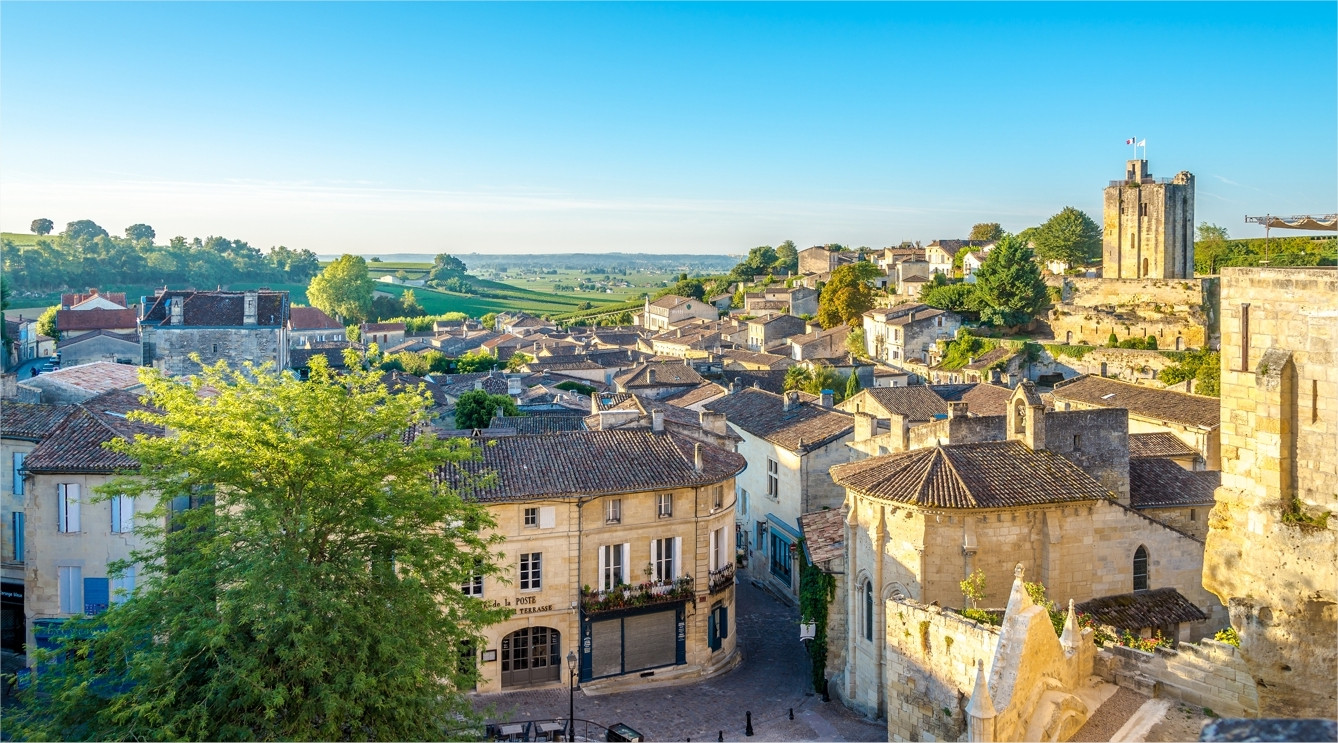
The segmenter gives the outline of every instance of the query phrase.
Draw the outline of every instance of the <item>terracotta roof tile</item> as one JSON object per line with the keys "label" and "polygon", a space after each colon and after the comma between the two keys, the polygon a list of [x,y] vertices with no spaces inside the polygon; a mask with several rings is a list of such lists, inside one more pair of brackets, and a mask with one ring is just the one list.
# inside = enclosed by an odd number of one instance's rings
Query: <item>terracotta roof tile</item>
{"label": "terracotta roof tile", "polygon": [[327,329],[336,330],[344,330],[343,326],[320,309],[313,307],[290,307],[289,329],[294,331]]}
{"label": "terracotta roof tile", "polygon": [[[245,292],[221,291],[169,290],[148,299],[141,323],[171,327],[171,314],[168,307],[169,301],[181,300],[182,304],[182,325],[188,327],[243,327]],[[257,325],[252,327],[279,327],[287,324],[289,310],[289,296],[287,291],[262,290],[257,292]]]}
{"label": "terracotta roof tile", "polygon": [[947,402],[959,401],[968,403],[968,413],[980,416],[994,416],[1006,414],[1008,402],[1012,395],[1012,390],[998,385],[983,383],[969,383],[967,384],[931,385],[928,387]]}
{"label": "terracotta roof tile", "polygon": [[831,475],[838,484],[861,493],[888,500],[933,508],[997,508],[1107,499],[1109,495],[1106,489],[1063,457],[1047,450],[1033,451],[1016,440],[919,449],[831,467]]}
{"label": "terracotta roof tile", "polygon": [[787,373],[787,369],[749,370],[727,369],[723,372],[727,383],[735,383],[741,388],[755,388],[776,394],[784,392],[784,381]]}
{"label": "terracotta roof tile", "polygon": [[747,388],[712,401],[702,406],[708,411],[725,414],[728,424],[794,452],[811,451],[854,432],[854,418],[851,414],[823,407],[811,401],[815,399],[811,394],[787,411],[782,396],[757,389]]}
{"label": "terracotta roof tile", "polygon": [[1156,457],[1161,458],[1196,457],[1201,453],[1170,432],[1152,432],[1150,433],[1130,433],[1129,438],[1129,444],[1130,458]]}
{"label": "terracotta roof tile", "polygon": [[578,410],[570,413],[543,413],[521,416],[500,416],[493,419],[489,425],[489,429],[512,429],[519,435],[534,435],[587,430],[584,417]]}
{"label": "terracotta roof tile", "polygon": [[[889,414],[905,415],[910,421],[930,421],[947,416],[949,411],[947,403],[930,387],[922,385],[914,385],[905,387],[876,387],[863,390],[855,397],[842,403],[842,409],[851,410],[858,404],[864,412],[873,414],[878,417],[885,417]],[[873,405],[877,405],[879,409],[873,409]]]}
{"label": "terracotta roof tile", "polygon": [[1132,631],[1150,627],[1155,628],[1170,624],[1207,620],[1208,615],[1178,592],[1175,588],[1166,587],[1156,589],[1096,598],[1074,605],[1075,611],[1091,615],[1100,623]]}
{"label": "terracotta roof tile", "polygon": [[102,361],[98,361],[63,368],[43,374],[36,378],[24,380],[20,383],[40,387],[55,385],[68,388],[72,387],[96,394],[119,389],[130,389],[140,385],[138,374],[139,367],[131,365]]}
{"label": "terracotta roof tile", "polygon": [[1106,378],[1083,375],[1056,385],[1052,394],[1056,401],[1068,400],[1101,407],[1128,409],[1131,416],[1209,429],[1216,428],[1220,422],[1221,400],[1215,398],[1127,383]]}
{"label": "terracotta roof tile", "polygon": [[80,472],[111,473],[138,466],[134,460],[105,448],[103,444],[117,438],[132,438],[137,434],[159,436],[163,432],[159,427],[126,419],[123,414],[132,410],[152,410],[140,401],[138,395],[123,391],[113,391],[94,397],[79,404],[25,459],[25,468],[33,472]]}
{"label": "terracotta roof tile", "polygon": [[57,310],[56,317],[57,329],[62,332],[105,329],[109,330],[130,329],[136,328],[138,324],[135,309],[98,309],[76,310]]}
{"label": "terracotta roof tile", "polygon": [[718,397],[726,393],[726,389],[712,382],[704,382],[698,386],[662,399],[677,406],[687,407],[700,402]]}
{"label": "terracotta roof tile", "polygon": [[61,295],[61,306],[72,308],[94,298],[100,298],[123,307],[128,307],[125,292],[109,292],[101,293],[95,290],[87,293],[65,293]]}
{"label": "terracotta roof tile", "polygon": [[488,502],[637,492],[708,485],[733,477],[744,469],[746,462],[741,455],[702,444],[703,472],[694,470],[694,442],[671,434],[639,430],[613,430],[609,431],[579,431],[542,435],[497,438],[494,445],[481,447],[481,460],[445,465],[437,472],[438,480],[452,487],[462,487],[469,480],[495,471],[497,477],[486,487],[472,491],[469,496]]}
{"label": "terracotta roof tile", "polygon": [[73,409],[70,405],[33,404],[7,400],[0,407],[0,437],[38,441],[56,428]]}
{"label": "terracotta roof tile", "polygon": [[1130,503],[1135,509],[1144,508],[1211,506],[1215,503],[1214,493],[1221,482],[1221,473],[1216,471],[1189,471],[1169,459],[1149,458],[1131,459],[1129,464],[1130,482]]}
{"label": "terracotta roof tile", "polygon": [[804,537],[804,547],[811,562],[817,564],[844,556],[844,520],[841,509],[837,508],[802,514],[798,519],[800,530]]}
{"label": "terracotta roof tile", "polygon": [[694,387],[703,383],[703,378],[696,370],[681,362],[656,362],[640,364],[619,374],[615,378],[616,383],[624,388],[674,386],[685,386]]}

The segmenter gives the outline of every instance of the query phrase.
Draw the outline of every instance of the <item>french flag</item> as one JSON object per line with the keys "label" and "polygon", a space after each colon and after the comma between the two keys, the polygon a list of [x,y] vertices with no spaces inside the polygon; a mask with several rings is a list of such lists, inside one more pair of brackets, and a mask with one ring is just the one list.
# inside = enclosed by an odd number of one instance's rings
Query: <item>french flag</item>
{"label": "french flag", "polygon": [[1135,144],[1135,138],[1128,138],[1125,144],[1127,145],[1131,145]]}

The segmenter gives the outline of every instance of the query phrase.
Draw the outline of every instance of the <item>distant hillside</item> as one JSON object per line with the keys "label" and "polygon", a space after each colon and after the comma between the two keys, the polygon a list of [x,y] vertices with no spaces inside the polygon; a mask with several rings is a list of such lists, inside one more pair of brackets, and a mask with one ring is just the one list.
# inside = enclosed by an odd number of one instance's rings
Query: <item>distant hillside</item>
{"label": "distant hillside", "polygon": [[[506,254],[452,253],[473,271],[477,269],[507,269],[537,267],[573,270],[610,269],[645,270],[669,272],[683,272],[720,273],[729,271],[742,257],[738,255],[691,254],[597,253],[525,254]],[[370,260],[375,256],[382,263],[432,263],[435,256],[431,254],[396,253],[392,254],[365,255],[371,267],[377,264]],[[336,255],[320,255],[321,261],[330,261],[340,257]]]}

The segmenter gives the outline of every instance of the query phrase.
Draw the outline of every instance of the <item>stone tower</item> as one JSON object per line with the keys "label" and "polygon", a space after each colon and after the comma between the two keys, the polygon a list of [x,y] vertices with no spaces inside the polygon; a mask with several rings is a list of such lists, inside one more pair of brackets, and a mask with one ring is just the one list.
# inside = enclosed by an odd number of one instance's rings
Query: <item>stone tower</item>
{"label": "stone tower", "polygon": [[1104,194],[1103,277],[1124,279],[1157,278],[1193,278],[1194,176],[1183,170],[1170,179],[1154,179],[1148,171],[1148,160],[1128,160],[1124,180],[1111,182]]}

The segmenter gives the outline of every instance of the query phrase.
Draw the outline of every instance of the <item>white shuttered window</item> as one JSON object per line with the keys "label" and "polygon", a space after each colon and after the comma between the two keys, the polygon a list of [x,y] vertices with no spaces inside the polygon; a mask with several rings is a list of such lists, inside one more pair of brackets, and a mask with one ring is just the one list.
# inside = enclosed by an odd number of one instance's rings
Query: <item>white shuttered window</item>
{"label": "white shuttered window", "polygon": [[60,483],[58,487],[58,531],[64,533],[78,533],[80,529],[80,485],[76,483]]}

